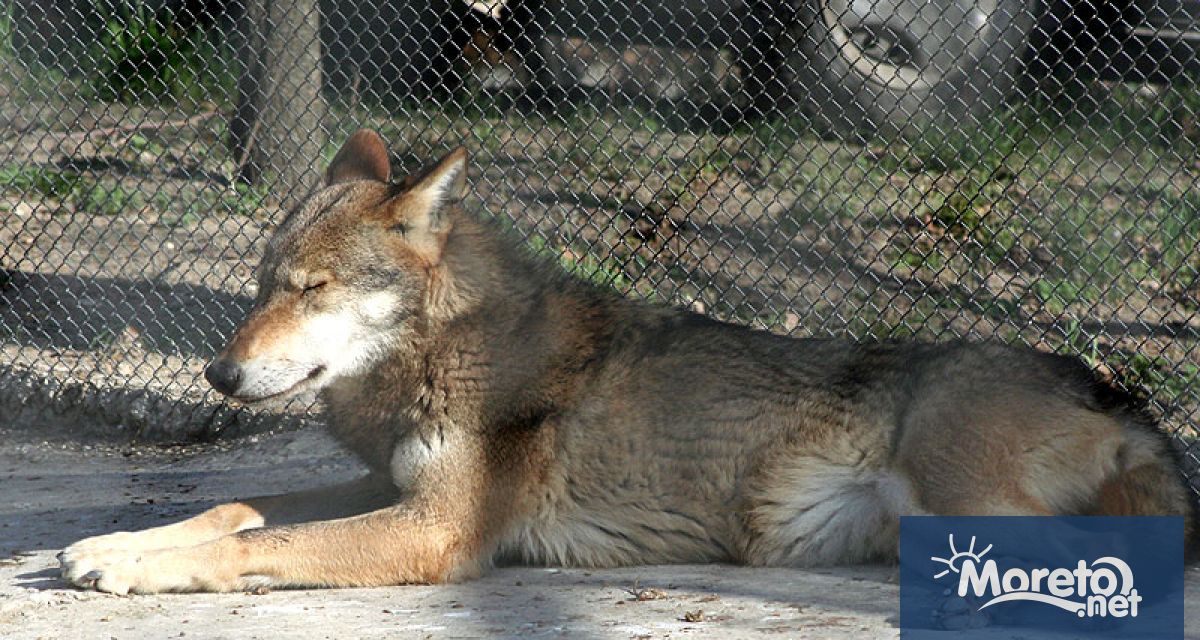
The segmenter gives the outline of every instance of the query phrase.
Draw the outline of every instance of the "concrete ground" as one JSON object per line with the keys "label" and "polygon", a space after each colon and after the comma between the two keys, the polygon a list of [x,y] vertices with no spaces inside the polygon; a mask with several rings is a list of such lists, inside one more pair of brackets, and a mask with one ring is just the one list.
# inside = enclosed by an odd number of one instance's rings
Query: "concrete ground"
{"label": "concrete ground", "polygon": [[[0,430],[0,638],[466,638],[489,637],[648,638],[713,637],[896,638],[898,588],[891,567],[869,567],[815,571],[709,566],[642,567],[601,571],[531,568],[502,568],[479,580],[460,585],[371,589],[120,597],[72,589],[58,579],[55,552],[79,537],[156,525],[200,510],[219,501],[255,493],[283,491],[337,481],[359,471],[323,434],[313,430],[256,436],[238,441],[183,447],[129,447],[96,441],[84,444],[46,429]],[[1200,637],[1200,570],[1188,571],[1188,637]]]}

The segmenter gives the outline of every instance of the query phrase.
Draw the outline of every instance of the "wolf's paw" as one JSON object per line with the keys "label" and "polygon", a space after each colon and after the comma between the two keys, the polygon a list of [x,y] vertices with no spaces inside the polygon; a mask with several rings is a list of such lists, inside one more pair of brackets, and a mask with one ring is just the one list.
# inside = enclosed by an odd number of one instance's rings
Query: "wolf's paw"
{"label": "wolf's paw", "polygon": [[230,591],[238,586],[236,569],[223,568],[220,551],[207,544],[185,548],[137,549],[116,549],[73,545],[60,554],[61,574],[63,578],[78,587],[122,595],[130,593],[146,594],[168,592],[201,591]]}
{"label": "wolf's paw", "polygon": [[98,545],[84,546],[76,544],[63,551],[59,556],[62,577],[66,580],[78,587],[122,595],[132,591],[148,592],[142,588],[143,558],[140,552],[106,548]]}
{"label": "wolf's paw", "polygon": [[955,631],[960,630],[984,628],[992,622],[987,614],[979,610],[979,602],[970,596],[962,597],[949,593],[934,613],[935,624],[942,629]]}

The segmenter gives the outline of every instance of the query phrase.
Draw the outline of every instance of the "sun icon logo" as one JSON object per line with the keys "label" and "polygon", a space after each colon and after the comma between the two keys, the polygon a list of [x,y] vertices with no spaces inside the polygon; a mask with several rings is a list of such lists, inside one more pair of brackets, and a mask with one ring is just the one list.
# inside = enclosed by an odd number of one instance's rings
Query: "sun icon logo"
{"label": "sun icon logo", "polygon": [[935,575],[933,579],[938,579],[946,575],[951,572],[958,574],[963,563],[968,559],[972,561],[976,564],[979,564],[984,556],[991,550],[993,545],[989,545],[977,554],[974,550],[976,539],[973,535],[971,538],[969,548],[965,551],[958,551],[956,548],[953,534],[949,534],[949,544],[951,555],[949,559],[937,557],[931,557],[932,561],[945,564],[948,568]]}

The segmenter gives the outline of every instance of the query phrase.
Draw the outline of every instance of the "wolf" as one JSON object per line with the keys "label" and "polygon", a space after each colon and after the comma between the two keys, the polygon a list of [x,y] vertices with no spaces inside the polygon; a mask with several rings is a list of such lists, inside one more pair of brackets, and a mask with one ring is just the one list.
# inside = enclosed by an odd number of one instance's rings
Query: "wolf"
{"label": "wolf", "polygon": [[895,560],[899,517],[910,514],[984,515],[1127,514],[1183,516],[1192,532],[1193,505],[1168,441],[1139,401],[1099,379],[1078,359],[993,343],[870,343],[784,337],[618,294],[576,278],[527,251],[497,223],[464,209],[468,153],[456,149],[421,174],[393,183],[387,148],[378,133],[353,133],[327,168],[326,184],[286,217],[265,246],[254,306],[205,374],[214,389],[249,406],[279,402],[305,392],[319,392],[330,431],[370,472],[347,484],[222,504],[181,523],[84,539],[61,552],[62,575],[75,585],[119,594],[294,587],[353,587],[466,581],[499,562],[600,567],[640,564],[721,562],[796,567]]}

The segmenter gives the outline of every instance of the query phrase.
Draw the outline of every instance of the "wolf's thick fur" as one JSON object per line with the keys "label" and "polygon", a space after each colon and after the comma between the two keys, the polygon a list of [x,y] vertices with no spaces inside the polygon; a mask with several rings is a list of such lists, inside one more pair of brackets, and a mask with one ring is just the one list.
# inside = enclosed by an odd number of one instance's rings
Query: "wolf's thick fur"
{"label": "wolf's thick fur", "polygon": [[570,277],[526,253],[502,231],[459,208],[467,162],[461,150],[403,186],[390,185],[386,148],[374,133],[360,131],[348,141],[329,170],[329,183],[283,223],[270,242],[260,270],[257,304],[207,375],[218,390],[249,403],[285,398],[306,389],[320,389],[332,432],[371,469],[369,476],[348,485],[223,505],[176,525],[83,540],[63,552],[64,575],[77,584],[119,593],[299,586],[357,586],[440,582],[470,578],[499,560],[589,566],[716,561],[801,566],[895,558],[901,514],[1190,514],[1190,500],[1165,440],[1136,402],[1096,380],[1078,360],[995,344],[867,344],[786,338],[615,295]]}

